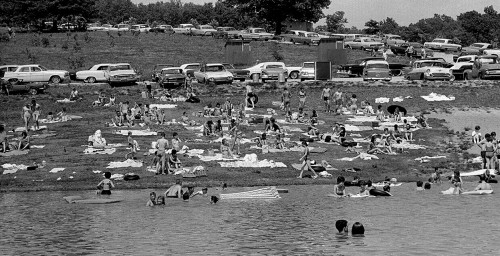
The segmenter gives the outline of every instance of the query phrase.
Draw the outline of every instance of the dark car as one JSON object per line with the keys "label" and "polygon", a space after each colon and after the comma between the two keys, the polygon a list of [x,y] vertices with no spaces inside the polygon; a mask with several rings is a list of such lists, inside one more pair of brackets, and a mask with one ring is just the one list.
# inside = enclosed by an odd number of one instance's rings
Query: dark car
{"label": "dark car", "polygon": [[11,82],[7,81],[3,78],[1,78],[0,81],[0,86],[2,91],[7,94],[14,93],[28,93],[34,95],[38,94],[39,93],[43,93],[48,87],[48,83],[44,82],[36,82],[24,83],[16,81],[17,82]]}
{"label": "dark car", "polygon": [[174,65],[172,64],[156,64],[153,70],[152,79],[153,82],[159,82],[160,74],[162,70],[163,69],[169,67],[174,67]]}
{"label": "dark car", "polygon": [[419,43],[409,42],[405,43],[403,43],[399,45],[390,45],[390,50],[396,55],[406,55],[407,48],[411,46],[413,46],[414,50],[412,54],[412,57],[417,57],[421,56],[421,50],[423,46]]}
{"label": "dark car", "polygon": [[172,88],[181,86],[185,84],[186,82],[186,76],[182,74],[182,70],[178,67],[167,67],[169,68],[164,68],[162,69],[160,74],[159,75],[159,83],[160,87],[165,88]]}
{"label": "dark car", "polygon": [[[342,65],[339,70],[339,73],[343,74],[347,74],[350,77],[358,76],[358,77],[362,75],[365,67],[366,62],[370,60],[384,60],[384,58],[382,57],[369,57],[365,58],[354,60],[354,64],[350,64]],[[389,70],[390,68],[392,76],[397,76],[402,74],[403,70],[403,69],[408,66],[400,63],[389,63]]]}
{"label": "dark car", "polygon": [[234,80],[238,80],[242,82],[244,82],[250,75],[250,71],[248,70],[240,69],[236,69],[232,64],[226,63],[222,63],[225,69],[233,74]]}
{"label": "dark car", "polygon": [[473,64],[470,77],[474,78],[485,79],[500,79],[500,61],[496,55],[483,55],[477,57]]}

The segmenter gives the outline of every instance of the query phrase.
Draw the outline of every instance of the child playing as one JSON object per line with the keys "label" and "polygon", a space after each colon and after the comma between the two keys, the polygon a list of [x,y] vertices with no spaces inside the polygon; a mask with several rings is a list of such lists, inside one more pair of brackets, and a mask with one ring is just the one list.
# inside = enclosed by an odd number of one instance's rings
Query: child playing
{"label": "child playing", "polygon": [[474,144],[478,144],[481,140],[480,126],[475,126],[475,130],[472,133],[472,141]]}
{"label": "child playing", "polygon": [[174,132],[172,136],[173,136],[172,140],[171,141],[172,145],[172,149],[177,151],[178,152],[180,151],[181,147],[180,143],[182,142],[180,138],[178,138],[178,133],[176,132]]}
{"label": "child playing", "polygon": [[348,222],[345,220],[337,220],[335,225],[336,227],[336,228],[341,235],[343,233],[346,234],[348,233]]}
{"label": "child playing", "polygon": [[218,119],[220,120],[217,120],[216,125],[215,123],[214,133],[219,136],[223,136],[223,131],[222,120]]}
{"label": "child playing", "polygon": [[313,123],[318,123],[318,116],[316,110],[312,110],[312,114],[310,118],[310,122]]}
{"label": "child playing", "polygon": [[203,136],[214,136],[213,131],[213,121],[211,120],[209,120],[204,124],[203,129]]}
{"label": "child playing", "polygon": [[281,101],[282,99],[282,105],[283,103],[285,113],[292,110],[291,109],[290,104],[291,94],[286,87],[283,90],[282,96]]}
{"label": "child playing", "polygon": [[169,172],[174,172],[174,170],[181,168],[181,162],[178,157],[177,154],[177,150],[173,149],[169,158],[168,161]]}
{"label": "child playing", "polygon": [[66,108],[62,108],[62,111],[57,114],[57,119],[63,122],[68,121],[67,113],[66,112]]}
{"label": "child playing", "polygon": [[382,108],[382,105],[378,105],[376,115],[376,119],[381,122],[384,122],[385,120],[385,116],[384,112]]}
{"label": "child playing", "polygon": [[262,133],[261,137],[257,137],[256,139],[257,145],[258,147],[263,148],[265,146],[267,146],[267,137],[266,133]]}
{"label": "child playing", "polygon": [[18,150],[22,151],[23,150],[30,149],[30,137],[29,137],[27,132],[26,131],[22,131],[21,136],[20,140],[19,138]]}
{"label": "child playing", "polygon": [[132,133],[130,130],[128,133],[128,137],[127,139],[128,145],[130,148],[130,152],[128,152],[125,156],[126,160],[127,158],[128,160],[130,155],[132,160],[133,159],[135,158],[135,155],[139,149],[138,142],[132,138]]}
{"label": "child playing", "polygon": [[227,140],[225,139],[223,139],[221,143],[220,150],[221,153],[223,158],[234,158],[234,156],[231,149],[228,144]]}
{"label": "child playing", "polygon": [[157,197],[156,205],[165,205],[165,197],[160,195],[160,196]]}
{"label": "child playing", "polygon": [[50,122],[54,121],[54,117],[52,112],[49,112],[46,118],[48,122]]}
{"label": "child playing", "polygon": [[156,205],[156,194],[155,192],[151,192],[150,195],[150,197],[146,205],[147,206],[151,207],[155,205]]}
{"label": "child playing", "polygon": [[221,103],[216,103],[216,105],[213,112],[213,115],[218,117],[222,115],[222,110],[220,104]]}
{"label": "child playing", "polygon": [[285,149],[285,146],[284,135],[283,135],[279,133],[278,133],[276,137],[276,148],[279,149]]}
{"label": "child playing", "polygon": [[407,119],[404,119],[404,123],[405,131],[405,139],[408,141],[413,141],[413,133],[411,127],[412,126],[408,123]]}
{"label": "child playing", "polygon": [[110,179],[111,177],[111,173],[109,172],[105,172],[104,175],[105,177],[97,186],[98,189],[101,190],[100,194],[103,195],[111,195],[111,191],[110,189],[115,187],[113,183]]}
{"label": "child playing", "polygon": [[306,92],[305,92],[303,87],[301,87],[299,93],[298,92],[299,104],[299,109],[302,108],[302,109],[305,108],[306,96]]}

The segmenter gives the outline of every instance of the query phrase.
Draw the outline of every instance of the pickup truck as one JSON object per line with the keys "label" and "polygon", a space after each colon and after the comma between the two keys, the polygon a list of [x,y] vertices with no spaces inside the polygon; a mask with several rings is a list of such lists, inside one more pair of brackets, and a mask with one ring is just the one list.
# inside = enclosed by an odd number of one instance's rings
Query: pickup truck
{"label": "pickup truck", "polygon": [[483,54],[486,55],[498,55],[496,56],[500,57],[500,49],[487,49],[483,51]]}
{"label": "pickup truck", "polygon": [[174,34],[175,33],[182,34],[191,34],[191,30],[195,28],[195,26],[191,24],[180,24],[179,27],[173,29]]}
{"label": "pickup truck", "polygon": [[500,63],[497,55],[481,55],[476,58],[473,64],[472,69],[469,77],[473,78],[477,78],[482,80],[487,79],[500,79]]}
{"label": "pickup truck", "polygon": [[445,51],[451,51],[449,50],[456,51],[460,51],[462,47],[462,46],[458,44],[454,44],[452,40],[450,39],[445,39],[437,38],[430,42],[426,42],[424,43],[424,47],[427,48],[434,50]]}
{"label": "pickup truck", "polygon": [[[274,69],[279,66],[279,67],[285,71],[286,71],[287,76],[292,79],[296,79],[299,78],[301,67],[286,67],[284,63],[282,62],[264,62],[255,65],[251,67],[244,69],[249,71],[250,77],[250,78],[254,78],[256,75],[259,79],[263,77],[263,71],[269,69],[266,67],[270,66]],[[268,79],[264,77],[263,79]]]}

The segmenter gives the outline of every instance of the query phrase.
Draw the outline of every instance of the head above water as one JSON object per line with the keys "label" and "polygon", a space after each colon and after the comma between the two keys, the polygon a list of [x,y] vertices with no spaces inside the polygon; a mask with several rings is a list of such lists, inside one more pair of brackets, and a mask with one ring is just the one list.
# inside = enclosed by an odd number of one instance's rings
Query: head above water
{"label": "head above water", "polygon": [[428,182],[426,182],[424,186],[424,189],[431,189],[431,184]]}
{"label": "head above water", "polygon": [[363,225],[359,222],[355,222],[352,227],[351,231],[352,235],[363,235],[365,233],[365,229]]}
{"label": "head above water", "polygon": [[336,228],[337,229],[339,233],[346,232],[348,232],[348,221],[346,220],[337,220],[335,224]]}
{"label": "head above water", "polygon": [[216,196],[211,196],[211,200],[210,201],[212,204],[216,204],[219,200],[220,199]]}
{"label": "head above water", "polygon": [[418,187],[422,187],[423,185],[423,181],[418,181],[416,182],[417,186]]}

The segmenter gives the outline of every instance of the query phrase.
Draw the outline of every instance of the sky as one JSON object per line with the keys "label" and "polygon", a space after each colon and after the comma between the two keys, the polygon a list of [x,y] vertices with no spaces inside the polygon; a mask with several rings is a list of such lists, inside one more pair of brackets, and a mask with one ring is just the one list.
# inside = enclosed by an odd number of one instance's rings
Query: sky
{"label": "sky", "polygon": [[[433,17],[436,14],[445,14],[454,18],[461,13],[474,10],[483,13],[484,7],[492,5],[496,11],[500,12],[500,0],[331,0],[331,4],[329,8],[324,10],[325,15],[332,14],[336,11],[344,11],[348,22],[345,27],[355,26],[359,28],[364,28],[364,23],[371,19],[381,21],[387,17],[391,17],[400,25],[407,25],[418,22],[420,19]],[[183,2],[192,2],[196,4],[200,4],[217,1],[213,0],[180,0]],[[157,0],[131,0],[135,3],[148,3],[157,2]],[[324,19],[319,22],[315,25],[325,25]]]}

